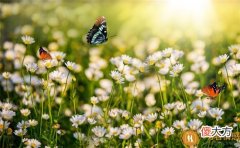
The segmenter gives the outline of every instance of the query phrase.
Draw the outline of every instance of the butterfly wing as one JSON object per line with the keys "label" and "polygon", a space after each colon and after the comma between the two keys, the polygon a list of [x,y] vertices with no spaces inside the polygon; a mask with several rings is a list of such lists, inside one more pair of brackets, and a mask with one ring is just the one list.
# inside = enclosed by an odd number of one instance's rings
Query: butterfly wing
{"label": "butterfly wing", "polygon": [[220,92],[219,88],[217,86],[215,81],[213,84],[206,86],[202,88],[202,92],[212,98],[217,97]]}
{"label": "butterfly wing", "polygon": [[45,50],[41,47],[39,49],[39,56],[41,60],[48,60],[52,59],[51,55]]}
{"label": "butterfly wing", "polygon": [[216,93],[212,87],[208,86],[207,86],[203,88],[202,87],[202,92],[208,96],[213,98],[217,96],[219,94],[217,93]]}
{"label": "butterfly wing", "polygon": [[107,37],[107,26],[105,16],[104,18],[103,16],[98,18],[93,26],[90,30],[87,35],[87,42],[90,44],[100,44],[106,42],[108,40]]}

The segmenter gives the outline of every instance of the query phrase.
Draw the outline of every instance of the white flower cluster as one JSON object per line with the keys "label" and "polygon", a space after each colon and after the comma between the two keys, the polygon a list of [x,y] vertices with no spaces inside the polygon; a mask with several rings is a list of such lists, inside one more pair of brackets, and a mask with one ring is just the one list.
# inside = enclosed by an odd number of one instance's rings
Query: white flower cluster
{"label": "white flower cluster", "polygon": [[187,59],[188,61],[194,63],[191,66],[191,70],[197,74],[203,74],[207,71],[209,67],[209,63],[206,61],[205,52],[204,53],[205,49],[204,50],[205,46],[205,43],[201,41],[196,41],[194,44],[194,50],[188,53],[187,55]]}

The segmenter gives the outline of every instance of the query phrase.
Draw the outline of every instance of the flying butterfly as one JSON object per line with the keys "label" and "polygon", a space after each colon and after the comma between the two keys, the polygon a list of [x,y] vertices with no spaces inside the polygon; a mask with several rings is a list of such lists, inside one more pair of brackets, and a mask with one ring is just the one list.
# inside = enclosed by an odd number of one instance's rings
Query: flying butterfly
{"label": "flying butterfly", "polygon": [[45,50],[41,47],[39,49],[39,58],[42,60],[48,60],[52,59],[52,57],[49,52]]}
{"label": "flying butterfly", "polygon": [[223,85],[219,87],[216,82],[215,82],[211,84],[202,88],[202,92],[208,96],[212,98],[214,98],[218,96],[220,92],[226,88],[226,86],[224,83]]}
{"label": "flying butterfly", "polygon": [[91,29],[89,31],[86,38],[87,38],[87,42],[90,44],[94,45],[101,44],[107,41],[108,40],[107,35],[107,27],[106,20],[104,16],[102,16],[98,18],[97,19],[95,23]]}

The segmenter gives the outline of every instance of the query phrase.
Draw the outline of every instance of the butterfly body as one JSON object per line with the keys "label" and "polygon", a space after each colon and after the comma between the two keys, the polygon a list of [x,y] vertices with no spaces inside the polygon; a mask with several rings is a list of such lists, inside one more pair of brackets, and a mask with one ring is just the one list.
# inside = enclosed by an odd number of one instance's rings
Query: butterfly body
{"label": "butterfly body", "polygon": [[216,82],[215,82],[211,84],[202,88],[202,92],[208,96],[212,98],[214,98],[218,96],[221,91],[225,89],[226,85],[225,87],[225,84],[219,87],[218,87]]}
{"label": "butterfly body", "polygon": [[93,26],[90,30],[87,35],[87,41],[89,44],[98,45],[96,44],[101,44],[107,41],[108,40],[107,35],[107,27],[106,20],[104,16],[98,18]]}
{"label": "butterfly body", "polygon": [[42,60],[48,60],[52,59],[52,56],[49,54],[51,53],[49,53],[41,47],[39,49],[39,58]]}

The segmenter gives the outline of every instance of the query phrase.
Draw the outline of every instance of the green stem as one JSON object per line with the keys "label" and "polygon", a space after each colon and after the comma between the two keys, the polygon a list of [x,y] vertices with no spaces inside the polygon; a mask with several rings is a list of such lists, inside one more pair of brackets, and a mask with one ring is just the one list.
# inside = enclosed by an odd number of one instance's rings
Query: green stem
{"label": "green stem", "polygon": [[126,140],[124,140],[122,144],[122,148],[126,147],[125,146]]}
{"label": "green stem", "polygon": [[163,108],[163,104],[167,102],[163,102],[163,99],[161,87],[161,83],[160,79],[159,74],[156,69],[155,67],[155,71],[157,74],[156,73],[157,77],[159,86],[159,93],[161,101],[161,104]]}
{"label": "green stem", "polygon": [[6,80],[6,85],[7,95],[8,99],[10,99],[8,87],[8,80]]}
{"label": "green stem", "polygon": [[67,83],[70,72],[69,70],[68,72],[66,80],[65,85],[63,92],[63,95],[65,95],[66,87],[67,87]]}
{"label": "green stem", "polygon": [[[30,97],[32,98],[30,98],[33,105],[33,107],[35,115],[37,115],[37,113],[36,109],[34,105],[33,98],[33,92],[34,91],[30,90]],[[29,73],[30,75],[30,87],[31,85],[32,76],[31,73]],[[32,86],[32,88],[33,88],[33,87]]]}
{"label": "green stem", "polygon": [[235,100],[233,95],[232,92],[232,86],[230,82],[229,77],[228,71],[226,67],[226,65],[224,65],[226,71],[228,84],[230,87],[231,94],[230,92],[232,99],[235,109],[235,111],[237,107],[236,106]]}
{"label": "green stem", "polygon": [[190,109],[188,103],[188,98],[186,93],[184,89],[183,83],[181,77],[180,79],[179,77],[180,81],[181,90],[185,98],[186,102],[187,109],[188,117],[189,119],[191,114]]}
{"label": "green stem", "polygon": [[[132,112],[134,104],[135,96],[132,97],[132,98],[130,110],[130,111],[132,115]],[[136,79],[134,86],[133,94],[134,92],[135,94],[137,80]]]}
{"label": "green stem", "polygon": [[51,106],[51,100],[50,91],[48,86],[49,76],[49,71],[47,71],[47,91],[48,105],[48,109],[50,118],[50,122],[52,126],[52,119]]}
{"label": "green stem", "polygon": [[22,138],[21,136],[21,141],[19,142],[21,142],[19,146],[19,148],[23,147],[22,146],[23,141],[22,143],[23,136]]}
{"label": "green stem", "polygon": [[[40,126],[40,137],[42,134],[42,122],[43,108],[43,98],[41,101],[41,113]],[[43,89],[43,91],[44,91],[44,90]],[[44,96],[44,93],[43,94]]]}
{"label": "green stem", "polygon": [[221,97],[221,93],[218,97],[218,109],[220,106],[220,99],[221,101],[220,97],[221,99],[220,95]]}
{"label": "green stem", "polygon": [[[25,58],[25,54],[24,53],[23,58],[21,64],[21,74],[24,85],[25,86],[26,86],[26,82],[24,78],[24,73],[23,69],[24,65],[23,66]],[[28,45],[27,48],[28,50]]]}

